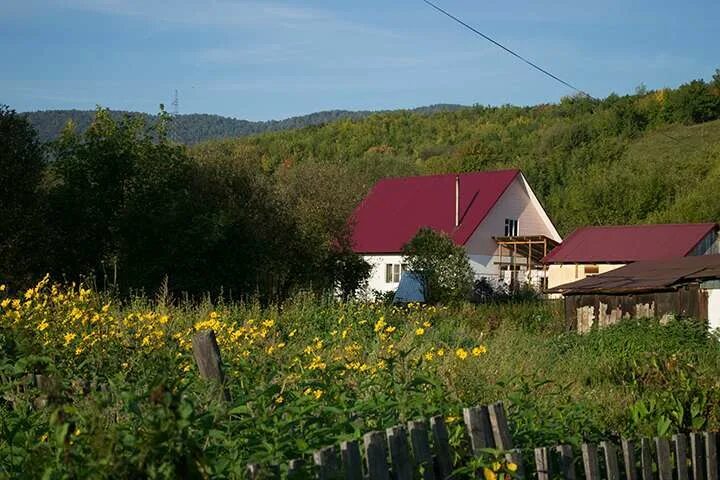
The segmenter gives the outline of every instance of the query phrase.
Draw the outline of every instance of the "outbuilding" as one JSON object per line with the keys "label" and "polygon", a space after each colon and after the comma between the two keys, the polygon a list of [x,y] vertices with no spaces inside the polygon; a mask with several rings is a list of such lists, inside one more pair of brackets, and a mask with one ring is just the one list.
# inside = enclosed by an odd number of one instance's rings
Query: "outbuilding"
{"label": "outbuilding", "polygon": [[548,289],[553,289],[558,286],[594,275],[605,273],[637,261],[656,261],[689,256],[719,254],[717,238],[718,225],[714,223],[686,223],[684,224],[657,224],[606,226],[590,226],[579,228],[571,233],[563,242],[542,259],[547,266]]}
{"label": "outbuilding", "polygon": [[569,328],[583,333],[595,328],[614,324],[626,318],[655,317],[665,321],[674,316],[691,317],[701,321],[707,321],[710,329],[720,328],[720,255],[704,255],[654,261],[644,261],[636,262],[606,273],[597,275],[550,289],[550,293],[559,293],[564,296],[566,320]]}

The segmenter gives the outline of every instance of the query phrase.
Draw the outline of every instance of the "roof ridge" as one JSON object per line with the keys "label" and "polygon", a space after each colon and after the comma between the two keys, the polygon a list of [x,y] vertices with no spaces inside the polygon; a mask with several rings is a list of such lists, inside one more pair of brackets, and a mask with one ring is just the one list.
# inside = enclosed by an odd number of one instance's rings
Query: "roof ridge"
{"label": "roof ridge", "polygon": [[571,235],[576,232],[582,230],[606,228],[607,229],[639,228],[664,227],[676,227],[699,226],[718,226],[717,222],[689,222],[685,223],[665,223],[643,224],[608,225],[591,225],[579,227],[574,230]]}
{"label": "roof ridge", "polygon": [[411,175],[392,177],[385,177],[378,180],[376,184],[381,182],[399,180],[425,178],[434,178],[447,177],[482,174],[496,173],[521,172],[521,169],[517,168],[506,168],[508,169],[486,170],[482,170],[466,172],[454,172],[437,174],[423,175]]}

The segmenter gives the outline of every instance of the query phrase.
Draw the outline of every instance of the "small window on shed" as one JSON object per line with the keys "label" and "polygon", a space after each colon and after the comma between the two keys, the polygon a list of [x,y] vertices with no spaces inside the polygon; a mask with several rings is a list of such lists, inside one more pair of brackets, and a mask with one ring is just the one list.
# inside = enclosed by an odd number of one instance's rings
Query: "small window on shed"
{"label": "small window on shed", "polygon": [[584,266],[584,272],[586,276],[597,275],[599,272],[599,267],[596,265],[588,265]]}
{"label": "small window on shed", "polygon": [[518,220],[516,219],[507,218],[505,221],[505,226],[504,230],[505,236],[518,236]]}

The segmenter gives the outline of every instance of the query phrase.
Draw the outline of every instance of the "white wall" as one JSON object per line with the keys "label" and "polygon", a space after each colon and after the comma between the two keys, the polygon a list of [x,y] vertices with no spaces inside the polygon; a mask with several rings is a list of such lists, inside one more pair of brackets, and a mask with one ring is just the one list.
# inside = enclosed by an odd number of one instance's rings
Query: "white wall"
{"label": "white wall", "polygon": [[720,289],[707,289],[708,297],[708,318],[709,330],[713,330],[720,327]]}
{"label": "white wall", "polygon": [[391,254],[389,255],[364,255],[363,257],[372,267],[368,281],[367,289],[367,293],[371,293],[374,291],[386,292],[391,291],[395,291],[400,283],[387,283],[385,278],[386,264],[402,264],[402,255],[396,254]]}

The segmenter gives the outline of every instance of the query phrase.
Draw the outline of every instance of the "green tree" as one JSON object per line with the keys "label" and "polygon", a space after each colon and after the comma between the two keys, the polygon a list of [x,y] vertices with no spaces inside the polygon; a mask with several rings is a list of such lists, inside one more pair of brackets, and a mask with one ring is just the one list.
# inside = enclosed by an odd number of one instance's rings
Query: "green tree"
{"label": "green tree", "polygon": [[445,303],[465,300],[471,292],[474,276],[469,260],[465,251],[461,246],[457,246],[448,235],[440,233],[428,228],[423,228],[403,247],[403,255],[410,271],[419,277],[423,285],[425,299],[429,303]]}
{"label": "green tree", "polygon": [[42,201],[41,182],[45,165],[44,150],[38,140],[36,132],[26,119],[4,105],[0,105],[0,269],[1,283],[8,283],[15,287],[22,286],[30,281],[39,267],[42,245],[43,233],[40,228]]}

